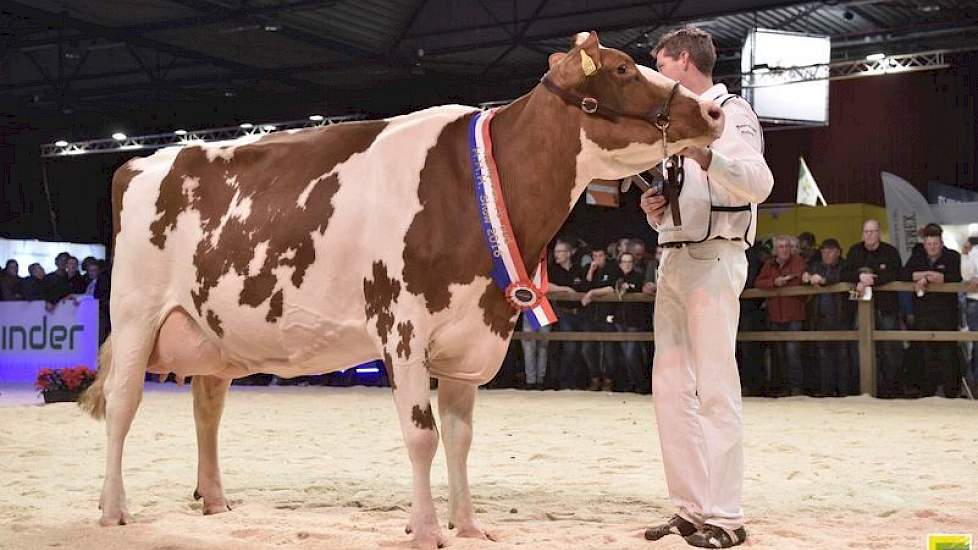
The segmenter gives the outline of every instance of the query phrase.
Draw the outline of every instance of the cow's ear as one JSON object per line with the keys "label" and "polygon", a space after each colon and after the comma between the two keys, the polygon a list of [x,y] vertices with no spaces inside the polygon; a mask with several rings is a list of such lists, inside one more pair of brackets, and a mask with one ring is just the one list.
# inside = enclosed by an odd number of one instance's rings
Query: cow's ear
{"label": "cow's ear", "polygon": [[574,40],[574,46],[569,52],[553,54],[549,57],[550,72],[555,82],[562,87],[575,87],[596,73],[601,68],[601,53],[597,34],[593,31],[589,33],[578,33]]}

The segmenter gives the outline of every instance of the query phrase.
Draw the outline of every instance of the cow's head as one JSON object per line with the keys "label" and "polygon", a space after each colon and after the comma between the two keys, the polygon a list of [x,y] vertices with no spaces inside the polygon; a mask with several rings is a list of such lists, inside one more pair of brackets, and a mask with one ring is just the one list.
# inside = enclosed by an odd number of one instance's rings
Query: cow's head
{"label": "cow's head", "polygon": [[[617,179],[646,170],[662,160],[662,132],[655,124],[656,115],[668,103],[669,118],[667,148],[669,154],[673,154],[690,145],[706,146],[721,135],[724,122],[722,110],[714,101],[701,99],[680,85],[672,94],[675,82],[650,68],[637,65],[630,56],[618,50],[601,47],[596,32],[578,34],[574,46],[569,52],[552,54],[549,61],[550,67],[547,77],[560,91],[555,92],[574,108],[584,111],[581,126],[586,169],[596,178]],[[580,98],[589,98],[584,106],[573,104]],[[594,107],[592,97],[600,107],[595,113],[586,113]],[[643,115],[648,117],[619,116],[615,114]]]}

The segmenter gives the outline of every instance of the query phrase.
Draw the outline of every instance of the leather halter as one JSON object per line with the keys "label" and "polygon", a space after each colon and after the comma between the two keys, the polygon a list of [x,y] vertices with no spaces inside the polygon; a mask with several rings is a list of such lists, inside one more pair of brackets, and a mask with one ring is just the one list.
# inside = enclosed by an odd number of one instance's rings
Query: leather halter
{"label": "leather halter", "polygon": [[603,105],[595,98],[591,96],[584,96],[573,91],[562,88],[551,80],[548,73],[541,78],[541,82],[546,89],[553,93],[572,106],[579,106],[584,113],[596,115],[613,120],[623,117],[640,120],[654,124],[658,129],[663,130],[669,126],[670,120],[671,105],[679,86],[678,81],[672,88],[664,104],[658,109],[647,112],[635,112],[623,111]]}
{"label": "leather halter", "polygon": [[541,79],[544,88],[553,93],[572,106],[579,106],[584,113],[599,116],[614,121],[620,118],[630,118],[652,123],[662,134],[662,148],[663,152],[662,167],[664,178],[663,193],[669,204],[674,226],[682,226],[682,221],[678,198],[684,178],[683,161],[679,155],[669,156],[667,152],[667,131],[671,122],[671,105],[679,87],[679,82],[674,84],[664,104],[657,110],[646,112],[628,112],[605,106],[592,96],[583,96],[573,91],[561,88],[550,79],[548,72]]}

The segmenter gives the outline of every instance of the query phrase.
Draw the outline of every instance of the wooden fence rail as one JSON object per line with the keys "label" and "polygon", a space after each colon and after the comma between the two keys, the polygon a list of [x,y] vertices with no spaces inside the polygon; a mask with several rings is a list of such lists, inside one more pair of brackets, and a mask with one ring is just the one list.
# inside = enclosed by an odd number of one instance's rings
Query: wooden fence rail
{"label": "wooden fence rail", "polygon": [[[874,303],[872,299],[857,301],[857,330],[817,331],[744,331],[738,333],[737,341],[858,341],[861,392],[876,396],[875,341],[978,342],[978,332],[958,331],[875,330]],[[516,331],[513,338],[521,340],[574,341],[654,341],[654,332],[572,332],[562,331],[540,332],[524,332]],[[777,296],[807,296],[831,293],[849,293],[856,286],[848,282],[825,286],[795,286],[772,289],[745,289],[741,295],[742,299],[759,299]],[[640,293],[632,293],[621,296],[595,297],[594,302],[654,302],[654,296]],[[962,283],[929,284],[927,292],[953,293],[968,292],[967,284]],[[915,284],[907,282],[894,282],[874,288],[873,292],[915,291]],[[547,295],[552,301],[565,302],[580,302],[583,293],[551,293]]]}

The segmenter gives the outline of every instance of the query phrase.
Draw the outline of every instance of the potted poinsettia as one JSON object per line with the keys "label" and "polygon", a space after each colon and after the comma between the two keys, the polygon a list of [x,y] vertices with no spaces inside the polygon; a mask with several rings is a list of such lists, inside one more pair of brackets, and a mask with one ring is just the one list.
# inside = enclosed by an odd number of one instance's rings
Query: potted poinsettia
{"label": "potted poinsettia", "polygon": [[46,403],[77,401],[81,392],[94,382],[96,372],[84,366],[73,367],[57,369],[44,368],[39,371],[35,386],[42,394]]}

